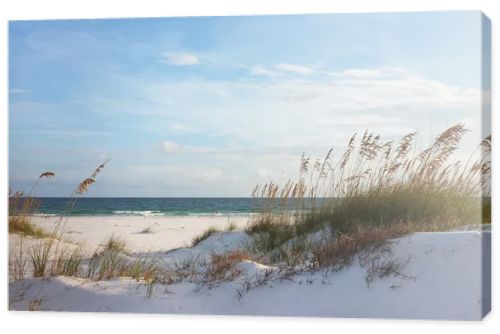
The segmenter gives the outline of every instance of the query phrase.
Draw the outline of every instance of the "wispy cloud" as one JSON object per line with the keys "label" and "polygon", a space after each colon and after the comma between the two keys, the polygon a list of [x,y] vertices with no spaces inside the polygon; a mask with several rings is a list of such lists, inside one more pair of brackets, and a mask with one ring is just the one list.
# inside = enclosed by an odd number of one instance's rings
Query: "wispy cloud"
{"label": "wispy cloud", "polygon": [[353,68],[345,69],[339,72],[327,73],[333,77],[348,79],[389,79],[391,78],[395,79],[399,78],[404,77],[416,76],[416,74],[408,71],[403,68],[393,67],[381,67],[377,68]]}
{"label": "wispy cloud", "polygon": [[[148,114],[153,127],[167,119],[171,120],[164,127],[165,140],[176,140],[175,145],[169,142],[164,152],[199,152],[216,153],[203,148],[211,145],[208,140],[216,139],[226,144],[232,141],[244,143],[246,147],[268,147],[270,142],[277,147],[312,147],[329,147],[333,142],[343,146],[346,137],[356,131],[362,131],[368,127],[392,139],[414,130],[428,130],[427,125],[431,117],[435,131],[460,120],[459,115],[469,114],[479,106],[480,92],[476,89],[466,89],[443,83],[404,69],[377,68],[351,69],[347,68],[330,76],[310,76],[300,77],[278,76],[271,81],[258,82],[251,80],[230,80],[224,81],[200,80],[182,81],[120,80],[127,85],[120,86],[122,91],[134,90],[141,101],[150,101],[145,106],[129,107],[135,103],[126,97],[110,97],[106,109],[140,115]],[[184,124],[189,124],[189,133]],[[189,137],[195,132],[197,136]]]}
{"label": "wispy cloud", "polygon": [[164,141],[163,144],[163,151],[167,153],[172,153],[177,152],[180,150],[181,146],[178,144],[174,142],[170,141]]}
{"label": "wispy cloud", "polygon": [[279,71],[287,72],[300,75],[309,75],[313,73],[313,69],[309,68],[309,67],[292,64],[278,64],[277,66],[276,64],[276,69],[281,70]]}
{"label": "wispy cloud", "polygon": [[316,72],[315,70],[309,67],[302,65],[282,63],[281,64],[277,64],[271,67],[266,67],[259,65],[255,66],[250,69],[250,73],[253,75],[266,76],[279,76],[288,75],[293,74],[291,75],[307,76],[312,74]]}
{"label": "wispy cloud", "polygon": [[195,65],[200,64],[200,60],[195,54],[191,53],[166,52],[163,55],[162,61],[170,65],[179,66]]}
{"label": "wispy cloud", "polygon": [[273,76],[278,74],[277,72],[263,67],[261,66],[255,66],[251,68],[250,72],[253,76],[254,75]]}

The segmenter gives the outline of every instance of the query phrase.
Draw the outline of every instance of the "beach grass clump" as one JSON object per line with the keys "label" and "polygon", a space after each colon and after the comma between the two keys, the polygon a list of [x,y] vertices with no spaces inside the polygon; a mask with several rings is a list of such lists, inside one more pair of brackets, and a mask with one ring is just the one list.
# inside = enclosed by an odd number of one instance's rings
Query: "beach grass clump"
{"label": "beach grass clump", "polygon": [[266,254],[266,262],[272,263],[291,268],[292,267],[302,268],[300,267],[308,266],[312,258],[313,251],[316,245],[304,235],[300,235],[266,253],[262,251],[257,250],[257,253]]}
{"label": "beach grass clump", "polygon": [[175,261],[172,268],[164,272],[165,276],[165,281],[170,284],[180,283],[184,281],[197,282],[196,278],[199,273],[199,268],[207,264],[205,259],[200,256],[194,256],[192,257],[188,257]]}
{"label": "beach grass clump", "polygon": [[382,279],[388,277],[397,277],[405,279],[411,279],[415,280],[417,277],[404,274],[403,271],[409,261],[410,260],[397,259],[393,257],[391,253],[379,253],[383,255],[378,255],[374,257],[371,257],[368,261],[364,263],[364,267],[366,268],[365,281],[368,287],[377,279]]}
{"label": "beach grass clump", "polygon": [[228,223],[225,229],[226,232],[233,232],[239,229],[238,228],[238,227],[236,223],[232,222],[228,222]]}
{"label": "beach grass clump", "polygon": [[[40,238],[29,248],[29,259],[31,262],[34,277],[45,277],[48,275],[56,275],[62,272],[67,273],[73,273],[78,270],[82,258],[81,251],[72,252],[68,255],[65,250],[59,248],[67,218],[63,213],[59,218],[55,226],[51,232],[46,232],[40,229],[31,223],[31,218],[39,207],[40,201],[31,195],[41,180],[53,178],[56,175],[52,172],[44,172],[37,177],[30,191],[26,194],[22,192],[9,193],[9,233],[18,233],[24,236],[32,236]],[[100,165],[90,176],[80,183],[73,193],[67,205],[66,211],[71,210],[76,203],[77,196],[82,195],[94,181],[97,175],[104,167],[105,163]],[[91,178],[93,182],[89,182]]]}
{"label": "beach grass clump", "polygon": [[9,280],[14,281],[20,280],[24,279],[26,272],[28,260],[24,253],[23,241],[23,237],[21,235],[19,242],[16,253],[9,253],[9,263],[8,261],[9,269]]}
{"label": "beach grass clump", "polygon": [[126,276],[128,270],[126,262],[121,258],[119,253],[114,251],[103,251],[99,252],[94,252],[89,261],[87,272],[87,277],[96,280],[106,280],[118,277]]}
{"label": "beach grass clump", "polygon": [[198,287],[204,287],[213,288],[221,283],[233,281],[245,272],[239,265],[242,261],[254,259],[253,255],[248,252],[244,249],[236,249],[222,253],[218,253],[214,251],[210,252],[209,256],[200,255],[196,256],[183,258],[179,261],[174,263],[174,267],[171,267],[163,271],[164,278],[164,282],[168,284],[175,284],[183,282],[195,283]]}
{"label": "beach grass clump", "polygon": [[128,262],[124,260],[122,252],[124,249],[124,244],[113,236],[110,236],[104,246],[96,248],[90,258],[88,263],[86,277],[97,280],[105,280],[123,276],[126,276],[129,271],[129,266]]}
{"label": "beach grass clump", "polygon": [[24,217],[9,217],[9,233],[13,233],[20,234],[24,236],[31,236],[37,238],[43,238],[47,236],[47,233],[43,229],[38,227],[32,223],[31,224],[30,218]]}
{"label": "beach grass clump", "polygon": [[58,275],[67,276],[79,276],[82,262],[84,257],[83,249],[80,245],[71,250],[67,249],[62,249],[58,255],[57,253],[57,258],[53,260],[51,270],[51,276],[60,276]]}
{"label": "beach grass clump", "polygon": [[124,253],[126,248],[123,240],[119,239],[114,236],[110,236],[104,245],[95,249],[88,262],[85,277],[97,280],[107,280],[119,277],[129,277],[138,281],[143,280],[146,282],[159,282],[162,275],[159,265],[158,259],[154,256],[137,258],[133,260]]}
{"label": "beach grass clump", "polygon": [[[352,257],[363,250],[384,243],[390,238],[417,231],[441,231],[461,227],[482,221],[490,222],[489,215],[492,206],[488,204],[489,182],[491,175],[491,135],[479,145],[480,156],[473,155],[465,164],[452,158],[466,130],[462,124],[458,124],[439,134],[429,147],[418,152],[415,147],[416,133],[410,133],[397,142],[383,142],[380,136],[365,132],[358,141],[356,134],[351,137],[345,150],[335,160],[333,150],[329,151],[324,159],[313,160],[303,155],[301,159],[298,179],[281,186],[272,181],[255,187],[252,196],[261,204],[262,212],[255,216],[246,231],[253,236],[252,250],[260,255],[281,254],[281,256],[266,256],[269,260],[280,261],[288,253],[282,248],[292,240],[323,230],[330,230],[331,238],[314,251],[316,265],[320,267],[328,266],[341,267],[352,261]],[[304,252],[311,252],[310,247],[304,247]]]}
{"label": "beach grass clump", "polygon": [[210,227],[201,234],[193,238],[191,242],[191,247],[195,247],[196,246],[200,243],[208,238],[213,234],[221,232],[220,230],[214,227]]}
{"label": "beach grass clump", "polygon": [[123,240],[113,235],[111,235],[106,241],[104,245],[104,251],[114,252],[119,253],[124,253],[126,250],[126,242]]}
{"label": "beach grass clump", "polygon": [[33,277],[45,277],[48,269],[49,262],[52,245],[51,239],[40,239],[33,244],[31,248],[30,255],[31,262],[33,270]]}
{"label": "beach grass clump", "polygon": [[40,201],[22,192],[9,192],[9,219],[8,224],[9,233],[13,233],[20,234],[24,236],[31,236],[39,238],[45,237],[47,234],[40,228],[34,225],[31,221],[31,217],[36,212],[40,205]]}
{"label": "beach grass clump", "polygon": [[[139,281],[143,281],[146,287],[148,297],[151,297],[155,285],[165,281],[165,275],[158,265],[156,257],[140,258],[133,260],[126,256],[126,245],[125,241],[113,235],[106,240],[103,246],[97,248],[89,259],[85,261],[85,255],[82,246],[71,247],[61,244],[67,221],[67,213],[75,207],[78,198],[88,191],[89,187],[96,182],[96,177],[106,165],[107,161],[98,166],[89,177],[85,178],[76,188],[71,195],[65,210],[50,233],[46,233],[31,223],[31,218],[40,205],[40,201],[30,195],[41,179],[54,177],[54,173],[50,172],[43,173],[38,177],[29,193],[9,193],[9,233],[21,233],[21,240],[18,254],[12,254],[9,258],[9,266],[10,276],[13,280],[24,279],[28,260],[23,253],[22,237],[26,235],[40,237],[32,245],[29,250],[28,258],[31,263],[33,277],[68,276],[90,278],[96,280],[111,279],[119,277],[129,277]],[[149,229],[142,233],[150,233]]]}
{"label": "beach grass clump", "polygon": [[[103,246],[97,248],[89,259],[85,261],[85,255],[82,246],[72,247],[61,244],[67,221],[67,215],[75,206],[78,198],[88,191],[89,187],[96,182],[96,177],[106,165],[107,161],[95,169],[92,174],[79,183],[71,195],[63,214],[59,218],[53,230],[48,234],[31,223],[31,218],[40,205],[40,201],[31,196],[32,193],[39,181],[45,178],[52,178],[55,174],[51,172],[42,173],[36,180],[29,193],[25,194],[21,192],[9,193],[9,232],[41,238],[30,247],[28,258],[33,269],[32,277],[66,276],[91,278],[96,280],[111,279],[119,277],[128,277],[144,282],[147,292],[147,296],[151,297],[155,285],[164,281],[164,274],[158,265],[158,261],[154,257],[140,258],[133,260],[126,256],[126,241],[112,235],[105,242]],[[23,255],[22,237],[21,239],[19,254],[10,255],[9,262],[10,277],[15,280],[24,278],[28,260]],[[150,229],[142,233],[150,233]]]}
{"label": "beach grass clump", "polygon": [[224,282],[232,281],[242,274],[242,270],[237,266],[243,260],[249,259],[249,255],[245,252],[240,250],[235,250],[227,253],[219,254],[212,253],[210,261],[204,263],[204,267],[201,271],[201,275],[198,283],[207,284],[211,286]]}
{"label": "beach grass clump", "polygon": [[193,238],[191,242],[191,247],[195,247],[196,246],[214,234],[224,232],[233,232],[239,229],[235,222],[228,222],[227,226],[222,230],[212,226],[207,229],[201,234]]}
{"label": "beach grass clump", "polygon": [[48,236],[42,229],[34,225],[31,221],[32,215],[36,213],[41,203],[39,200],[32,196],[34,191],[41,180],[55,178],[55,173],[48,171],[40,174],[35,180],[29,192],[25,193],[20,191],[14,192],[9,189],[9,233],[15,233],[27,236],[31,236],[41,238]]}
{"label": "beach grass clump", "polygon": [[268,253],[280,247],[293,238],[297,237],[294,225],[290,224],[273,223],[267,220],[262,224],[256,224],[250,227],[249,233],[253,235],[253,241],[251,248],[258,253]]}
{"label": "beach grass clump", "polygon": [[[334,270],[340,270],[351,264],[356,258],[361,259],[368,259],[372,256],[388,250],[386,241],[397,238],[414,231],[414,227],[409,224],[401,224],[394,224],[390,226],[367,226],[359,227],[348,235],[340,233],[336,236],[332,236],[326,241],[312,247],[312,268],[328,268]],[[364,262],[368,263],[371,261],[360,261],[361,266],[365,266]]]}
{"label": "beach grass clump", "polygon": [[137,281],[144,279],[147,281],[152,280],[157,281],[157,277],[159,272],[158,259],[155,257],[151,256],[149,257],[136,259],[129,267],[128,274]]}

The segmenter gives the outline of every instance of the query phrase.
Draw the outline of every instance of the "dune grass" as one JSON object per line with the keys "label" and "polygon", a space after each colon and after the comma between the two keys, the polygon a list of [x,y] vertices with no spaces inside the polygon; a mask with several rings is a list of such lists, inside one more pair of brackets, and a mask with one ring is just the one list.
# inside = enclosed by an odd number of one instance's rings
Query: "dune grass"
{"label": "dune grass", "polygon": [[25,278],[28,260],[24,255],[23,238],[22,235],[19,240],[19,244],[16,252],[9,254],[9,258],[8,262],[9,268],[9,279],[14,280],[20,280]]}
{"label": "dune grass", "polygon": [[67,276],[78,276],[81,270],[81,266],[84,256],[83,250],[81,246],[77,246],[72,250],[66,249],[62,249],[58,255],[57,253],[57,258],[53,260],[54,262],[51,268],[51,276],[60,276],[58,275]]}
{"label": "dune grass", "polygon": [[48,235],[44,230],[34,225],[28,217],[9,217],[9,233],[20,234],[24,236],[30,236],[38,238],[42,238]]}
{"label": "dune grass", "polygon": [[35,180],[29,192],[28,193],[20,192],[14,192],[9,189],[9,233],[16,233],[25,236],[31,236],[40,238],[48,236],[46,232],[31,223],[31,217],[38,209],[41,202],[32,195],[39,183],[43,180],[55,177],[55,173],[48,171],[39,175]]}
{"label": "dune grass", "polygon": [[[279,185],[272,181],[254,188],[253,198],[264,204],[264,211],[254,218],[247,230],[255,239],[251,248],[257,254],[283,254],[284,246],[317,231],[328,229],[332,234],[326,244],[303,244],[304,251],[314,253],[315,263],[321,266],[332,266],[349,263],[354,255],[363,249],[382,244],[389,239],[416,231],[442,231],[482,222],[488,223],[491,208],[488,199],[491,166],[489,154],[491,150],[491,136],[485,139],[479,146],[480,153],[475,162],[473,155],[466,164],[451,159],[466,131],[462,124],[457,124],[440,134],[429,147],[416,153],[414,143],[417,133],[410,133],[397,142],[382,142],[380,136],[365,132],[358,141],[356,135],[352,136],[345,149],[335,161],[331,149],[323,160],[301,156],[299,179]],[[267,256],[278,261],[283,257]]]}
{"label": "dune grass", "polygon": [[214,227],[210,227],[207,229],[201,234],[193,238],[191,242],[191,247],[194,247],[201,243],[203,241],[210,237],[212,235],[220,232],[220,230]]}
{"label": "dune grass", "polygon": [[223,254],[211,254],[211,258],[209,262],[203,263],[201,273],[198,284],[206,284],[210,286],[213,286],[223,282],[228,282],[233,280],[242,274],[242,270],[236,265],[242,261],[249,258],[247,252],[239,251],[234,251]]}
{"label": "dune grass", "polygon": [[10,191],[9,196],[9,216],[8,227],[9,233],[13,233],[40,238],[47,236],[47,233],[40,228],[34,225],[31,221],[31,216],[36,212],[40,205],[40,201],[28,194],[21,192],[14,192]]}
{"label": "dune grass", "polygon": [[[9,194],[9,232],[21,235],[19,250],[16,254],[10,254],[9,263],[10,277],[14,280],[24,279],[26,272],[27,262],[30,261],[33,277],[67,276],[84,277],[96,280],[112,279],[119,277],[129,277],[139,281],[143,281],[147,291],[147,296],[151,297],[156,284],[163,281],[165,276],[157,265],[158,261],[155,257],[139,258],[132,260],[126,257],[127,250],[125,241],[120,239],[113,235],[106,240],[103,245],[95,250],[90,258],[86,260],[82,246],[71,247],[61,243],[65,232],[65,226],[67,222],[67,214],[76,204],[78,197],[84,194],[92,184],[96,183],[96,177],[102,170],[107,162],[97,167],[91,175],[83,180],[75,189],[71,195],[64,212],[59,218],[52,232],[45,232],[31,223],[31,217],[39,207],[40,201],[30,195],[41,179],[54,177],[54,173],[46,172],[40,175],[32,187],[31,191],[27,194],[19,192]],[[22,242],[24,236],[32,236],[38,238],[28,250],[28,257],[24,257],[24,250]]]}
{"label": "dune grass", "polygon": [[229,232],[233,232],[237,230],[238,228],[236,224],[232,222],[228,223],[225,229],[221,230],[217,228],[212,226],[206,229],[203,233],[199,235],[194,237],[191,242],[191,247],[195,247],[196,246],[211,236],[216,233]]}
{"label": "dune grass", "polygon": [[[60,244],[67,218],[64,213],[60,216],[54,228],[51,232],[46,232],[32,224],[31,219],[32,215],[36,212],[40,205],[40,201],[32,196],[34,191],[41,180],[55,177],[55,173],[51,172],[45,172],[40,174],[33,184],[30,191],[26,194],[22,192],[9,192],[9,233],[16,233],[22,236],[30,236],[40,238],[32,246],[29,250],[29,259],[31,262],[34,277],[44,277],[49,274],[52,275],[76,273],[82,258],[81,249],[74,250],[68,254],[66,249],[60,249]],[[68,202],[65,212],[69,212],[76,204],[77,197],[87,191],[89,186],[95,182],[95,178],[101,171],[107,162],[105,162],[97,167],[91,175],[80,183],[72,194]],[[20,267],[19,260],[10,253],[11,262],[18,262],[15,266]]]}
{"label": "dune grass", "polygon": [[123,240],[113,235],[111,235],[106,241],[104,245],[104,250],[107,251],[111,251],[119,253],[125,253],[126,251],[126,242]]}

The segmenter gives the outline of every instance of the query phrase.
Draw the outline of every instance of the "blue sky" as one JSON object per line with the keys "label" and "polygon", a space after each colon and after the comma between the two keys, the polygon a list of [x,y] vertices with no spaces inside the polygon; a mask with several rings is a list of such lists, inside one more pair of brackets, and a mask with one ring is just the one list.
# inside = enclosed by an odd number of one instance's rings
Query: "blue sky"
{"label": "blue sky", "polygon": [[331,147],[340,149],[352,133],[368,128],[381,134],[385,140],[394,139],[412,131],[420,131],[422,146],[441,130],[462,121],[471,131],[465,139],[465,149],[479,141],[481,88],[480,66],[481,16],[477,11],[405,14],[358,14],[140,19],[34,21],[14,21],[9,25],[9,151],[10,187],[15,190],[27,189],[37,175],[46,170],[53,170],[58,176],[37,189],[40,196],[66,196],[101,160],[112,159],[88,196],[249,196],[254,184],[271,179],[282,181],[295,176],[301,152],[320,157]]}

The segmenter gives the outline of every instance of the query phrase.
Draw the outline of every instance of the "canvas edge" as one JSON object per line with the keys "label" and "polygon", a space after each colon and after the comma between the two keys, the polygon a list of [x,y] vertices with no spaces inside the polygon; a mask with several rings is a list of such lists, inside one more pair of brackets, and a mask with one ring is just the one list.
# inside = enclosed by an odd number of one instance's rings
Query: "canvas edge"
{"label": "canvas edge", "polygon": [[[491,20],[482,12],[480,12],[481,36],[481,114],[481,124],[482,138],[491,135]],[[482,281],[481,288],[481,317],[484,318],[491,310],[491,231],[481,231],[481,277]],[[491,182],[491,177],[488,182]]]}

